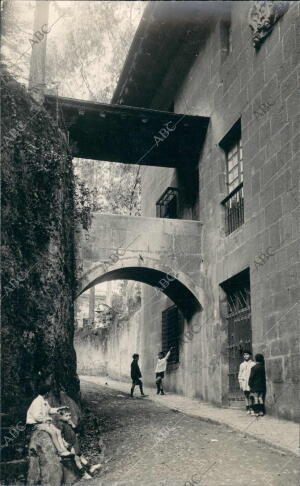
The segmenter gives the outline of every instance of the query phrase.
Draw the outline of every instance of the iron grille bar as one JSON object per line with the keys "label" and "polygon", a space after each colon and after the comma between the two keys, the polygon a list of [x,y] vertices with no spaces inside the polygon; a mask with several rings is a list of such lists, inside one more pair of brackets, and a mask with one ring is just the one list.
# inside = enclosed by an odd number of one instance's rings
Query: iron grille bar
{"label": "iron grille bar", "polygon": [[222,203],[225,209],[225,214],[226,234],[228,235],[234,231],[244,223],[244,204],[243,187],[243,183],[242,183],[234,189],[231,194],[224,199]]}

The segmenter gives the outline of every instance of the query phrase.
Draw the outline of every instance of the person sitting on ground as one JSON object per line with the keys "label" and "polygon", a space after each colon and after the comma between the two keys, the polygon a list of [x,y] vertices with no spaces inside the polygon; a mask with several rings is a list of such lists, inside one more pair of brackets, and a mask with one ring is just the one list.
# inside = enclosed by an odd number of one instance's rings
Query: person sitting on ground
{"label": "person sitting on ground", "polygon": [[81,453],[80,447],[77,435],[75,431],[76,427],[72,420],[70,408],[66,406],[63,407],[60,407],[58,411],[54,413],[49,412],[52,416],[53,422],[56,427],[61,430],[62,436],[66,443],[68,448],[74,456],[75,465],[80,475],[84,479],[89,479],[93,477],[89,474],[92,474],[102,466],[98,464],[91,466],[88,461]]}
{"label": "person sitting on ground", "polygon": [[171,347],[165,357],[163,352],[158,353],[158,358],[155,371],[156,376],[156,380],[157,394],[165,395],[163,387],[163,384],[164,374],[166,370],[167,365],[167,361],[170,355],[173,348]]}
{"label": "person sitting on ground", "polygon": [[131,393],[131,397],[133,397],[134,390],[136,385],[138,385],[140,389],[140,392],[142,396],[146,396],[145,395],[143,391],[143,384],[141,380],[142,375],[138,364],[139,358],[139,354],[136,353],[132,355],[133,360],[131,364],[131,376],[132,382]]}
{"label": "person sitting on ground", "polygon": [[43,383],[39,385],[38,391],[38,395],[32,402],[27,412],[26,423],[27,426],[31,431],[36,430],[42,430],[47,432],[51,437],[53,443],[58,453],[61,457],[70,456],[73,454],[67,449],[67,444],[62,437],[61,432],[52,422],[50,412],[53,414],[58,412],[60,408],[51,408],[47,400],[51,387],[48,383]]}
{"label": "person sitting on ground", "polygon": [[253,398],[253,402],[252,409],[254,412],[255,416],[263,416],[265,413],[264,403],[266,392],[266,380],[265,367],[264,356],[261,354],[256,354],[255,359],[256,364],[252,367],[250,375],[249,380],[250,393]]}
{"label": "person sitting on ground", "polygon": [[255,364],[255,362],[251,359],[252,353],[248,350],[244,350],[243,355],[244,360],[240,365],[238,377],[240,388],[244,393],[246,405],[246,408],[247,414],[251,414],[251,407],[250,390],[249,383],[248,383],[250,375],[251,369]]}

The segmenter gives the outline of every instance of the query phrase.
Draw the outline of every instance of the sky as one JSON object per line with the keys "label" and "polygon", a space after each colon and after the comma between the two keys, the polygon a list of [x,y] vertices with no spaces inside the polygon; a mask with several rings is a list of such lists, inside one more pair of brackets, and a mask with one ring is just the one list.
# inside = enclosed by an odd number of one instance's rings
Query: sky
{"label": "sky", "polygon": [[[59,95],[85,99],[93,99],[107,103],[115,87],[116,81],[112,82],[110,71],[116,49],[120,65],[120,72],[145,6],[147,2],[133,1],[58,1],[50,0],[49,19],[48,25],[52,26],[47,36],[47,51],[48,71],[52,71],[50,77],[46,74],[48,86],[58,85]],[[13,64],[13,72],[18,75],[18,80],[24,84],[28,85],[31,48],[30,38],[32,38],[35,2],[31,0],[6,0],[11,4],[10,17],[10,30],[4,38],[2,51]],[[95,42],[99,44],[98,58],[93,62],[89,59],[83,59],[83,70],[78,69],[61,79],[61,72],[58,72],[56,77],[53,67],[56,61],[55,52],[65,53],[67,61],[70,39],[69,32],[73,31],[75,42],[77,30],[84,25],[85,19],[93,26],[98,24],[102,27],[91,32],[91,38],[86,36],[85,41],[86,45],[92,42],[93,36],[95,51]],[[114,21],[109,18],[109,13],[113,7],[117,25],[114,29]],[[103,28],[102,18],[106,11],[108,15]]]}

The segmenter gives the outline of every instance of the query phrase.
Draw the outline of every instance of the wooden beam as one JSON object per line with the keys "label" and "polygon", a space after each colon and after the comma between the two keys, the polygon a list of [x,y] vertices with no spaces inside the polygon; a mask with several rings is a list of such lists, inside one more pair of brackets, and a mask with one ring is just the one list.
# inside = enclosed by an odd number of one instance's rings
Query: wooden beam
{"label": "wooden beam", "polygon": [[77,157],[105,161],[120,162],[141,165],[147,165],[169,167],[191,166],[197,164],[201,148],[206,134],[209,118],[205,117],[187,115],[120,105],[112,105],[45,95],[45,107],[55,114],[58,106],[62,126],[68,129],[70,141],[73,147],[73,155]]}

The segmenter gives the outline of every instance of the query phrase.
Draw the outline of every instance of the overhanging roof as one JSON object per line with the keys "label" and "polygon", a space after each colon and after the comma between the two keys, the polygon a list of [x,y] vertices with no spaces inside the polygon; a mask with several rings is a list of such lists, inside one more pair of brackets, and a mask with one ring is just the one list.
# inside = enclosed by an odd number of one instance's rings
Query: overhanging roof
{"label": "overhanging roof", "polygon": [[59,114],[69,132],[70,144],[73,148],[73,156],[82,158],[142,165],[169,167],[177,167],[190,166],[198,162],[200,151],[205,137],[209,119],[205,117],[178,114],[136,107],[106,104],[46,95],[44,103],[46,108],[54,114],[59,110]]}
{"label": "overhanging roof", "polygon": [[227,18],[230,2],[218,1],[153,1],[147,5],[131,45],[112,100],[112,104],[123,104],[133,106],[140,106],[157,109],[168,109],[172,103],[190,68],[202,51],[210,31],[221,18]]}

